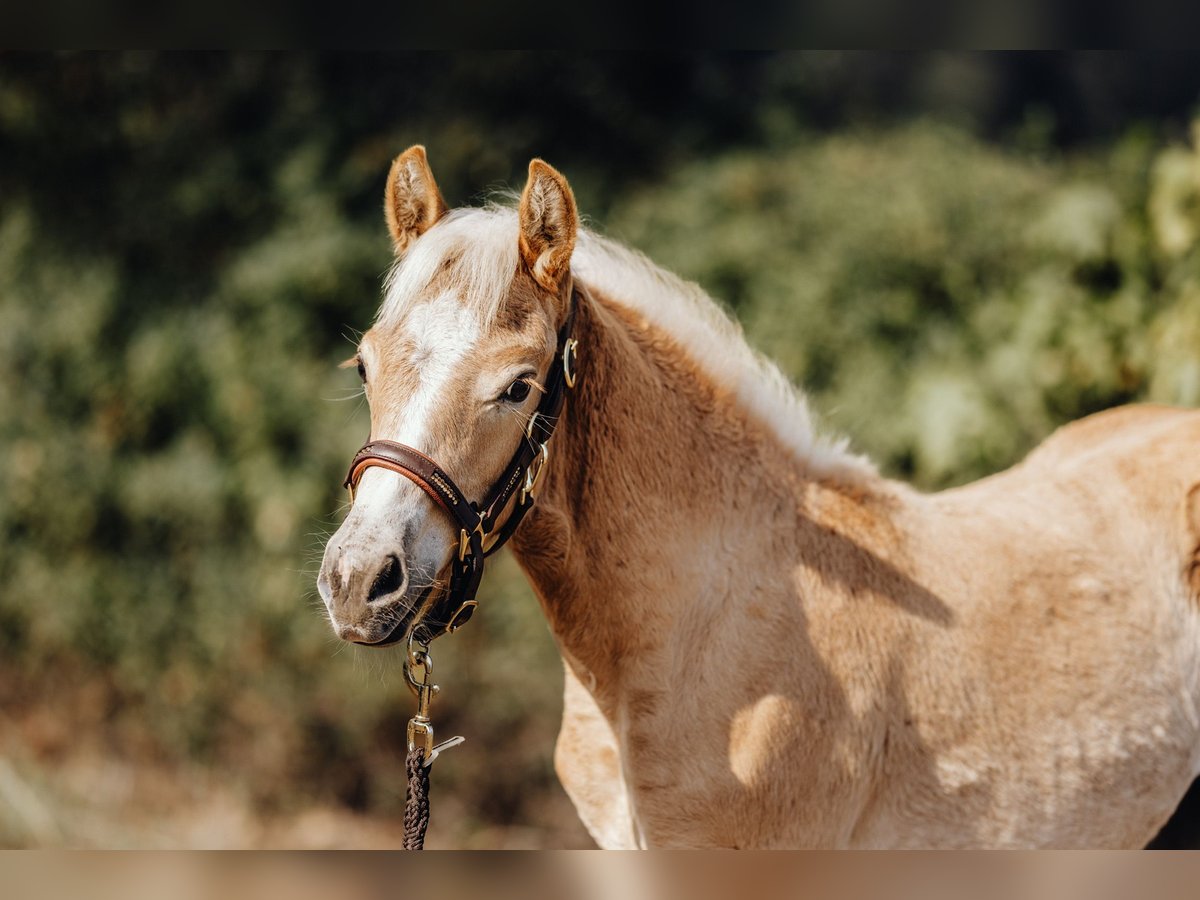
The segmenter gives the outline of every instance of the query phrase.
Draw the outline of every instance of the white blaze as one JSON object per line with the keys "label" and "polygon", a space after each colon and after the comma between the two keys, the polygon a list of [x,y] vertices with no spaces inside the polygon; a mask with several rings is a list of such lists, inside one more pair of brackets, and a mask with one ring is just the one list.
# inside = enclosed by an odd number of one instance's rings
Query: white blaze
{"label": "white blaze", "polygon": [[[371,438],[395,441],[432,456],[427,440],[436,416],[440,414],[456,378],[464,377],[464,363],[475,350],[481,335],[479,316],[448,294],[409,309],[401,328],[401,338],[406,346],[413,347],[412,358],[404,361],[418,374],[417,388],[408,397],[390,397],[394,408],[374,410],[380,428]],[[372,467],[365,472],[356,492],[355,508],[368,519],[380,510],[396,510],[398,490],[406,480],[403,476],[379,467]]]}

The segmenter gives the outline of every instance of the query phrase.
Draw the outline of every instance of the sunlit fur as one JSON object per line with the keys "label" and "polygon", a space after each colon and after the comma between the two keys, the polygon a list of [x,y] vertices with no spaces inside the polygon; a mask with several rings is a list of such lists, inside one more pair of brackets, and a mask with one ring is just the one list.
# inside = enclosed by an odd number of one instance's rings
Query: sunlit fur
{"label": "sunlit fur", "polygon": [[[1200,412],[1155,407],[1118,408],[1064,427],[1019,465],[982,481],[937,494],[920,494],[817,436],[803,401],[702,293],[617,245],[576,228],[574,201],[563,176],[536,162],[518,214],[498,208],[451,212],[437,219],[391,215],[396,246],[405,248],[375,327],[364,338],[375,436],[414,435],[474,499],[496,478],[536,400],[494,415],[487,403],[515,364],[546,373],[565,307],[546,283],[567,251],[585,296],[575,320],[580,379],[558,424],[539,500],[510,545],[533,586],[566,665],[563,723],[555,758],[558,774],[592,836],[605,847],[1138,847],[1155,835],[1200,767]],[[353,616],[373,634],[410,610],[403,590],[385,601],[362,601],[380,560],[392,554],[427,581],[450,554],[450,523],[418,489],[393,473],[373,469],[360,486],[361,498],[329,543],[321,575],[341,574],[321,591],[342,626]],[[399,160],[419,167],[405,190],[437,191],[418,147]],[[433,193],[392,199],[402,209],[438,209]],[[530,209],[560,217],[552,222],[526,221]]]}

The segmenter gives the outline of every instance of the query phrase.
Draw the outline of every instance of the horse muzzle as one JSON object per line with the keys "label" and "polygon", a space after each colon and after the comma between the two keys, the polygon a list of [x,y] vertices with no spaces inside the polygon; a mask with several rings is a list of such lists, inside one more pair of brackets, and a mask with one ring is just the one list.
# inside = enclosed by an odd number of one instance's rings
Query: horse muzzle
{"label": "horse muzzle", "polygon": [[318,580],[318,590],[327,610],[332,626],[339,637],[349,642],[373,646],[393,643],[403,637],[427,599],[430,591],[428,587],[418,592],[411,590],[409,565],[401,554],[391,552],[383,554],[338,547],[332,543],[323,562]]}

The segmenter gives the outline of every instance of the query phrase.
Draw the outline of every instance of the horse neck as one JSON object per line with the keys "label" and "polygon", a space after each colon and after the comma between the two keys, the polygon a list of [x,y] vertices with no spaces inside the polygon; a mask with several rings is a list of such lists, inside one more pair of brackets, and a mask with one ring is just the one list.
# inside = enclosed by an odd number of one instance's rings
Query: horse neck
{"label": "horse neck", "polygon": [[599,695],[620,682],[619,660],[637,660],[640,667],[661,660],[684,624],[692,636],[720,629],[722,617],[735,615],[740,593],[754,582],[753,567],[769,567],[768,556],[780,535],[794,532],[796,504],[808,485],[794,455],[741,410],[731,390],[715,383],[665,332],[645,322],[640,316],[592,292],[580,308],[576,331],[579,340],[580,378],[554,437],[548,480],[536,507],[514,540],[516,556],[530,578],[564,656]]}

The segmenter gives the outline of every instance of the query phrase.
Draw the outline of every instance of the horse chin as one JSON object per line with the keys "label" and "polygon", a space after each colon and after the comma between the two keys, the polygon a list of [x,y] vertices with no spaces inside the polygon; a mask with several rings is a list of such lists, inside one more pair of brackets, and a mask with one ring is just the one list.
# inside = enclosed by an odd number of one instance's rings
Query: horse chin
{"label": "horse chin", "polygon": [[351,641],[360,646],[378,648],[388,647],[406,639],[418,620],[420,612],[425,605],[432,588],[426,588],[418,596],[408,609],[385,636],[376,641],[357,640]]}

